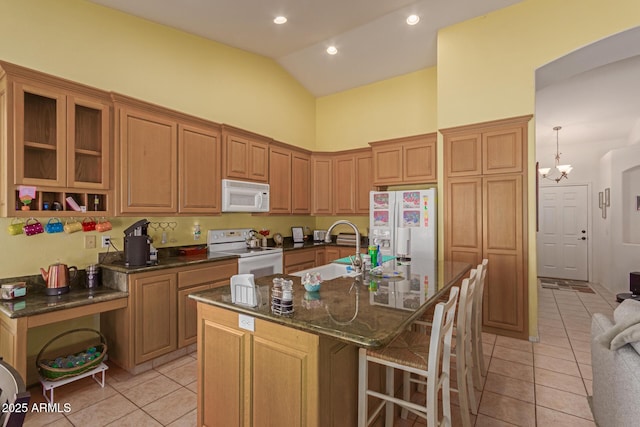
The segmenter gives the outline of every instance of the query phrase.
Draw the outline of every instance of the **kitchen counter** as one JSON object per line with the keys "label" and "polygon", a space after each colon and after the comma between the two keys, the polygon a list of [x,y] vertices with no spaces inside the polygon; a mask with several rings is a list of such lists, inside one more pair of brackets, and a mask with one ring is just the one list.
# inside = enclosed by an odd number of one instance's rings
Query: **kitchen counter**
{"label": "kitchen counter", "polygon": [[129,293],[108,288],[102,286],[94,289],[79,288],[74,288],[68,293],[57,296],[46,296],[44,287],[31,287],[30,285],[26,296],[12,300],[4,301],[0,304],[0,313],[9,318],[18,318],[43,314],[98,303],[120,299],[126,299]]}
{"label": "kitchen counter", "polygon": [[[339,278],[323,282],[319,293],[307,293],[302,285],[300,276],[274,275],[256,279],[256,284],[260,291],[261,304],[254,308],[233,304],[229,286],[191,294],[190,297],[199,302],[212,305],[314,334],[323,335],[362,347],[378,347],[386,345],[431,305],[470,270],[471,266],[465,263],[444,261],[438,264],[439,278],[436,283],[429,283],[426,275],[421,274],[415,266],[413,272],[406,268],[403,275],[406,279],[375,277],[366,275],[361,278]],[[285,277],[294,281],[294,314],[289,317],[272,314],[270,308],[270,290],[273,277]]]}
{"label": "kitchen counter", "polygon": [[100,265],[104,268],[115,272],[129,274],[146,272],[178,267],[194,265],[230,259],[237,259],[238,255],[233,255],[217,253],[210,254],[206,254],[169,256],[159,258],[158,264],[153,265],[130,267],[125,266],[123,260],[117,260],[104,262]]}

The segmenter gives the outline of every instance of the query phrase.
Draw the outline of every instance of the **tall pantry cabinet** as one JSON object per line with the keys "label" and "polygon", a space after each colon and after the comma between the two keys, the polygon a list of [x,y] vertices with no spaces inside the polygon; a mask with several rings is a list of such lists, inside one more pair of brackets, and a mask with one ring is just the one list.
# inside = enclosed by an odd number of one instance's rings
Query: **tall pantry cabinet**
{"label": "tall pantry cabinet", "polygon": [[501,120],[441,130],[444,137],[444,201],[445,257],[450,260],[467,262],[476,265],[484,258],[489,259],[488,274],[484,292],[483,325],[485,331],[523,339],[528,339],[527,220],[527,124],[532,116],[524,116]]}

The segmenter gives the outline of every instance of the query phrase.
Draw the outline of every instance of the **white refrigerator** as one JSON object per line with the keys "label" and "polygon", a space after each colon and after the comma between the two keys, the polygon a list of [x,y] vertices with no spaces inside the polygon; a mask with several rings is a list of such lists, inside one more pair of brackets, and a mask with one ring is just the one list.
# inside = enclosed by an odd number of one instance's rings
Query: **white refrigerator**
{"label": "white refrigerator", "polygon": [[435,293],[437,286],[437,231],[436,188],[431,189],[411,190],[370,193],[370,216],[369,239],[370,245],[380,245],[381,254],[398,257],[391,267],[399,276],[399,280],[388,281],[388,288],[381,287],[375,292],[371,293],[371,303],[389,306],[402,309],[414,309]]}
{"label": "white refrigerator", "polygon": [[422,261],[435,260],[437,256],[437,223],[436,188],[429,189],[377,192],[370,192],[370,208],[369,241],[370,245],[379,245],[382,254],[404,258],[409,258],[413,261]]}

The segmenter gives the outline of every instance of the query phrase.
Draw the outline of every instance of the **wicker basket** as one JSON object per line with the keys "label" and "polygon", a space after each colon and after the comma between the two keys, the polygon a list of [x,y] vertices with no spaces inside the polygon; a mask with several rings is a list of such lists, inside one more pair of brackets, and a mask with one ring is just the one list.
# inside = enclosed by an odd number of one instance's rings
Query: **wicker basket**
{"label": "wicker basket", "polygon": [[[106,339],[103,334],[96,330],[88,328],[80,328],[67,331],[53,338],[45,344],[38,354],[36,360],[36,366],[40,374],[43,378],[51,381],[55,381],[75,376],[81,374],[97,367],[104,359],[107,352],[107,346]],[[100,355],[94,359],[82,365],[76,366],[69,368],[55,368],[48,365],[46,360],[42,360],[41,357],[50,344],[62,337],[77,332],[91,332],[97,334],[100,338],[100,343],[94,346]],[[78,355],[83,352],[74,354]]]}

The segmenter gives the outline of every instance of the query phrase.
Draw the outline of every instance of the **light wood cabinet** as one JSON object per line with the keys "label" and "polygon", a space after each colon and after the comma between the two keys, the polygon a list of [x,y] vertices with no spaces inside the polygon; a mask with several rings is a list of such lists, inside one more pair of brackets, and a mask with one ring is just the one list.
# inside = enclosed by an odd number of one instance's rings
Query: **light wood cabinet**
{"label": "light wood cabinet", "polygon": [[158,274],[134,276],[130,282],[130,290],[134,295],[134,312],[133,316],[135,345],[134,349],[134,361],[137,365],[177,349],[177,312],[176,299],[177,285],[175,272],[165,274]]}
{"label": "light wood cabinet", "polygon": [[437,138],[435,133],[426,134],[369,143],[372,148],[373,162],[373,185],[380,186],[437,182],[437,171],[436,167],[437,161]]}
{"label": "light wood cabinet", "polygon": [[[66,197],[72,197],[79,206],[85,206],[88,215],[106,215],[112,212],[111,203],[111,169],[112,165],[111,134],[111,102],[108,93],[8,63],[0,61],[0,119],[4,124],[2,128],[2,150],[5,154],[2,158],[2,181],[4,186],[1,203],[3,216],[56,216],[85,215],[71,209],[66,202]],[[23,204],[19,197],[18,189],[20,185],[36,187],[35,198],[25,205],[30,209],[22,211]],[[54,210],[54,202],[59,205],[59,210]]]}
{"label": "light wood cabinet", "polygon": [[309,214],[311,211],[311,195],[312,191],[311,182],[311,158],[309,153],[294,150],[292,151],[291,168],[292,175],[291,192],[292,203],[291,210],[291,214]]}
{"label": "light wood cabinet", "polygon": [[485,331],[524,339],[528,339],[528,287],[526,258],[527,250],[527,222],[524,215],[527,209],[526,168],[526,146],[527,124],[531,116],[515,118],[444,130],[445,188],[444,200],[445,254],[446,259],[477,264],[485,257],[489,260],[488,274],[484,296],[483,326]]}
{"label": "light wood cabinet", "polygon": [[298,249],[291,251],[285,251],[283,255],[283,268],[284,274],[290,274],[295,272],[312,268],[316,266],[316,248],[310,248],[306,249]]}
{"label": "light wood cabinet", "polygon": [[190,214],[208,214],[221,212],[221,155],[220,130],[218,126],[213,124],[202,125],[178,124],[178,156],[179,160],[178,177],[179,189],[178,194],[179,200],[178,209],[179,213]]}
{"label": "light wood cabinet", "polygon": [[223,144],[222,148],[223,168],[222,173],[224,178],[246,180],[261,182],[267,182],[269,178],[269,144],[272,139],[227,125],[223,125],[222,130]]}
{"label": "light wood cabinet", "polygon": [[104,313],[100,316],[101,330],[109,342],[109,359],[130,372],[138,372],[145,369],[146,363],[156,358],[195,343],[197,338],[197,314],[195,301],[187,297],[189,294],[216,287],[229,285],[230,277],[237,273],[237,259],[232,259],[209,263],[127,275],[129,297],[125,308]]}
{"label": "light wood cabinet", "polygon": [[332,156],[328,153],[314,153],[311,157],[311,185],[312,189],[311,194],[312,199],[311,212],[314,215],[329,215],[333,214],[333,161]]}
{"label": "light wood cabinet", "polygon": [[198,425],[215,426],[271,425],[288,426],[319,426],[319,336],[255,318],[253,333],[238,327],[238,313],[198,302],[198,332],[200,339],[198,343]]}
{"label": "light wood cabinet", "polygon": [[291,154],[291,150],[277,146],[271,146],[269,149],[269,160],[270,168],[269,177],[270,191],[269,200],[271,213],[291,213],[291,195],[292,183]]}
{"label": "light wood cabinet", "polygon": [[118,181],[118,212],[122,214],[215,214],[221,212],[220,162],[221,156],[220,125],[176,112],[121,95],[113,94],[117,117],[116,123],[119,166]]}
{"label": "light wood cabinet", "polygon": [[369,192],[372,188],[372,157],[370,149],[360,149],[342,152],[335,156],[333,163],[334,172],[334,176],[333,180],[334,184],[334,198],[333,202],[334,210],[333,214],[363,215],[369,213]]}
{"label": "light wood cabinet", "polygon": [[119,213],[125,214],[162,213],[177,213],[178,174],[177,170],[178,164],[177,120],[165,114],[161,111],[147,110],[115,102],[118,117],[119,179]]}
{"label": "light wood cabinet", "polygon": [[237,273],[237,260],[232,260],[216,262],[215,266],[195,267],[184,269],[178,272],[178,306],[177,310],[178,322],[178,349],[188,345],[195,344],[197,339],[197,318],[196,301],[188,297],[189,294],[223,286],[229,286],[230,281],[230,277]]}
{"label": "light wood cabinet", "polygon": [[311,212],[311,172],[310,165],[311,161],[309,153],[298,150],[294,147],[279,143],[272,143],[269,150],[269,159],[270,209],[270,213],[295,214],[307,214]]}

